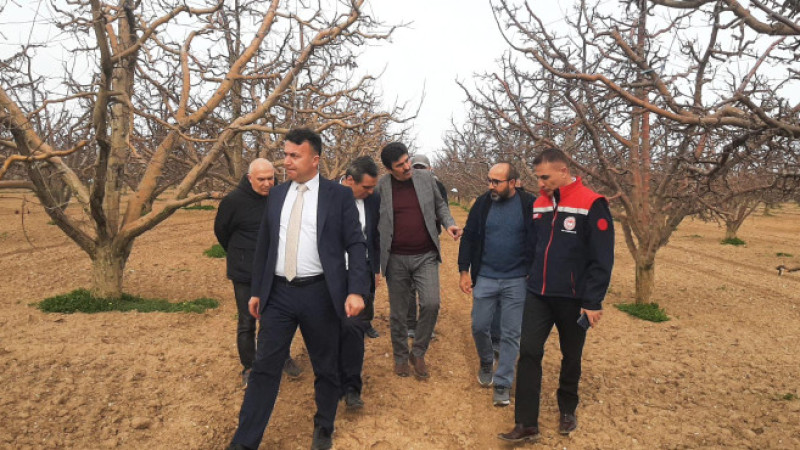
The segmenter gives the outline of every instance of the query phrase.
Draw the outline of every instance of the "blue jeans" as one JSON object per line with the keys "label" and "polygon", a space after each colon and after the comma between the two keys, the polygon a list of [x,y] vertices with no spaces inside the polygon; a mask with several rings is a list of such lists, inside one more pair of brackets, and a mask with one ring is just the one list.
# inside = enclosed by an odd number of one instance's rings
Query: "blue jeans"
{"label": "blue jeans", "polygon": [[526,294],[526,278],[522,277],[507,279],[496,279],[478,276],[473,291],[472,332],[478,354],[481,364],[493,364],[493,353],[491,335],[492,322],[498,306],[502,309],[502,314],[500,326],[500,349],[497,369],[494,375],[494,385],[509,388],[513,385],[515,367],[519,350],[522,319]]}

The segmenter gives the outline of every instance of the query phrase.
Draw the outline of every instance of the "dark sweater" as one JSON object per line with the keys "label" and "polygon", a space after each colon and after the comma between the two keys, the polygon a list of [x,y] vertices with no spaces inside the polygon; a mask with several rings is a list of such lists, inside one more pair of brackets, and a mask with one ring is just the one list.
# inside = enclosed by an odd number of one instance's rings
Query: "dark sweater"
{"label": "dark sweater", "polygon": [[437,250],[427,231],[423,215],[412,180],[398,181],[393,176],[391,180],[392,192],[392,199],[394,219],[394,232],[390,252],[395,254],[406,255],[417,255]]}
{"label": "dark sweater", "polygon": [[247,283],[251,282],[253,259],[255,248],[261,221],[268,197],[256,193],[245,175],[235,190],[224,197],[219,206],[214,225],[214,232],[220,244],[227,252],[227,277],[236,282]]}

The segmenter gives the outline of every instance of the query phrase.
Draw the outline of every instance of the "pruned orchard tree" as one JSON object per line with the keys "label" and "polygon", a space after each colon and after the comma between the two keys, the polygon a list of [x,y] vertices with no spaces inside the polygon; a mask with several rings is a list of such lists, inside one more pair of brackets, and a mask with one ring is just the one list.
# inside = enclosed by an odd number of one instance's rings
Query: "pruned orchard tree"
{"label": "pruned orchard tree", "polygon": [[[166,219],[179,208],[210,196],[210,192],[197,192],[198,185],[214,169],[235,178],[243,163],[238,157],[248,141],[255,143],[267,133],[273,141],[291,122],[272,118],[289,116],[281,106],[303,72],[311,66],[332,67],[320,62],[328,56],[352,57],[349,49],[370,40],[386,38],[391,31],[362,12],[363,0],[322,1],[309,8],[298,2],[235,2],[234,8],[225,7],[227,2],[165,2],[78,0],[66,3],[50,2],[51,19],[67,38],[71,58],[60,67],[37,67],[36,49],[49,43],[24,45],[16,55],[3,61],[0,76],[0,149],[4,156],[0,176],[23,173],[50,217],[92,260],[92,293],[102,297],[116,297],[122,293],[123,269],[136,238]],[[58,183],[66,186],[83,215],[67,214],[54,203],[51,193]],[[154,204],[155,198],[171,185],[165,201]],[[221,171],[217,165],[224,154],[229,167]],[[128,186],[132,192],[123,198],[123,187]],[[324,127],[325,117],[318,120],[318,128]],[[372,119],[356,115],[356,121]]]}
{"label": "pruned orchard tree", "polygon": [[[530,4],[500,0],[495,3],[497,21],[519,61],[511,60],[493,82],[472,97],[473,108],[492,111],[515,129],[524,130],[532,142],[545,146],[550,140],[565,150],[580,173],[611,199],[636,268],[636,302],[649,302],[653,293],[656,252],[664,246],[682,219],[698,209],[698,199],[709,192],[711,183],[776,139],[796,139],[800,134],[796,111],[781,94],[787,80],[796,77],[789,48],[735,25],[736,17],[716,9],[698,29],[688,13],[667,18],[655,14],[653,5],[642,0],[611,5],[578,1],[575,12],[564,18],[557,28],[546,26]],[[556,96],[555,109],[540,101],[538,106],[525,99],[535,98],[537,91]],[[548,135],[536,128],[542,124],[553,127]],[[764,145],[746,145],[756,138]],[[542,76],[542,68],[553,77]]]}

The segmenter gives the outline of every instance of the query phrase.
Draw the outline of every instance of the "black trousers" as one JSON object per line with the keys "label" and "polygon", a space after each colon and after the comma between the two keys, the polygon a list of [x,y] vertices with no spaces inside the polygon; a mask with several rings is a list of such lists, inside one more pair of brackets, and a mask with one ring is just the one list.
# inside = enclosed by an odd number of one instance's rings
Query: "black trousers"
{"label": "black trousers", "polygon": [[557,396],[558,406],[561,413],[574,413],[578,405],[578,386],[581,374],[581,362],[586,333],[577,323],[580,314],[581,304],[580,300],[552,297],[543,297],[528,292],[523,314],[522,329],[515,401],[515,422],[527,426],[538,426],[542,375],[542,361],[544,354],[544,347],[554,324],[558,330],[562,359]]}
{"label": "black trousers", "polygon": [[364,297],[365,307],[359,315],[345,319],[342,323],[340,342],[340,361],[341,396],[350,390],[361,393],[363,385],[362,376],[365,349],[364,338],[366,330],[370,328],[374,313],[374,293]]}
{"label": "black trousers", "polygon": [[256,320],[250,313],[248,307],[249,300],[251,297],[251,284],[233,281],[233,284],[238,313],[237,330],[237,348],[241,364],[245,370],[251,368],[255,358],[256,340]]}
{"label": "black trousers", "polygon": [[335,311],[324,280],[301,287],[294,287],[276,280],[261,316],[261,325],[258,338],[258,348],[239,417],[239,425],[232,441],[250,448],[258,448],[271,415],[278,393],[284,363],[288,356],[292,339],[299,324],[311,362],[315,377],[314,385],[317,410],[313,423],[332,434],[340,392],[338,366],[341,320]]}

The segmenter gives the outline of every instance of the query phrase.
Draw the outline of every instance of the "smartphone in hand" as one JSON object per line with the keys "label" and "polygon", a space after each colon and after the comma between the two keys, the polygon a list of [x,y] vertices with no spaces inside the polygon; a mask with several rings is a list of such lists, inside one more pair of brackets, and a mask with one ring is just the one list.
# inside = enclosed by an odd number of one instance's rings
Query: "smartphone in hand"
{"label": "smartphone in hand", "polygon": [[582,313],[577,321],[577,323],[583,330],[588,331],[591,325],[587,315],[586,313]]}

